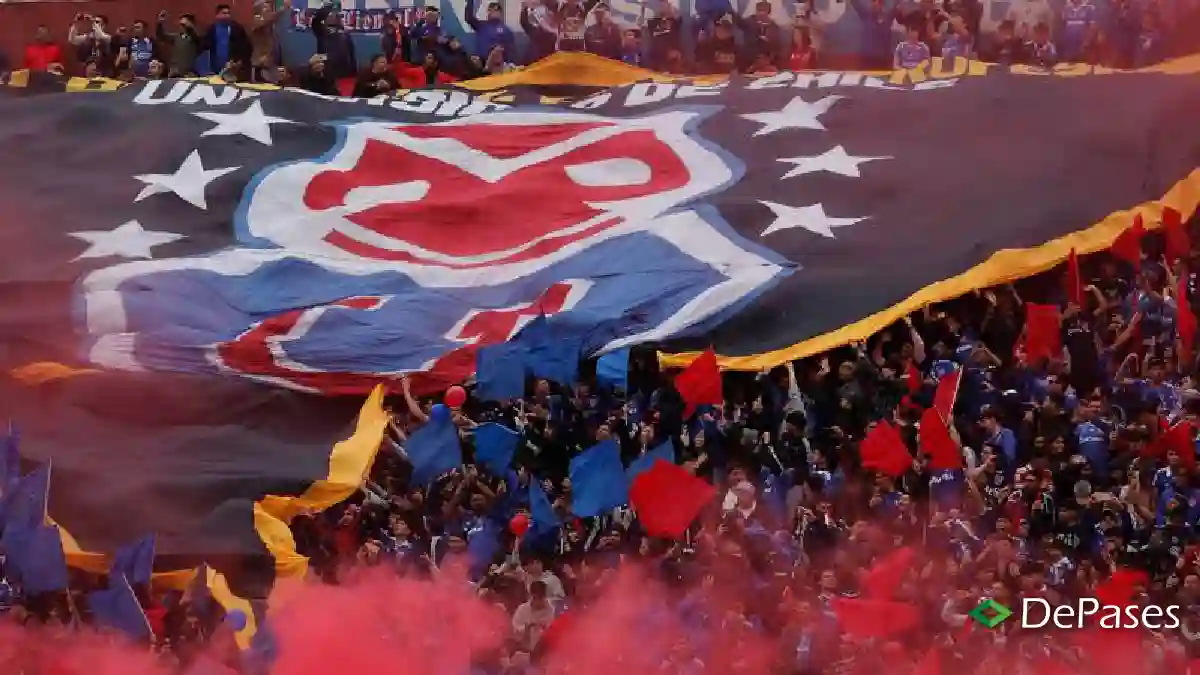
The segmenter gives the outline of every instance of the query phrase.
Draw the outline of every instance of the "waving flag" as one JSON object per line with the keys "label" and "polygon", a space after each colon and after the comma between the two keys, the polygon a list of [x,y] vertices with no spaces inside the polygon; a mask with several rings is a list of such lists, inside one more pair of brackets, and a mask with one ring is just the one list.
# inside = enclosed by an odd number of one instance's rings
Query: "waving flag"
{"label": "waving flag", "polygon": [[21,471],[19,449],[19,433],[10,425],[8,432],[0,442],[0,518],[4,512],[3,503],[7,501],[21,480]]}
{"label": "waving flag", "polygon": [[410,436],[405,448],[409,460],[413,467],[412,482],[418,485],[425,485],[442,474],[459,467],[463,462],[460,438],[448,408],[441,404],[434,406],[428,420]]}
{"label": "waving flag", "polygon": [[952,424],[953,412],[957,399],[958,392],[961,385],[962,368],[960,367],[945,375],[938,380],[938,384],[934,394],[933,407],[946,425]]}
{"label": "waving flag", "polygon": [[88,594],[88,606],[98,623],[123,633],[133,640],[146,640],[152,637],[151,626],[128,580],[118,569],[109,573],[108,588]]}
{"label": "waving flag", "polygon": [[680,539],[705,506],[713,502],[716,491],[712,485],[688,472],[683,467],[658,459],[652,466],[634,479],[630,491],[630,500],[645,531],[650,535]]}
{"label": "waving flag", "polygon": [[531,527],[535,535],[552,531],[562,524],[561,520],[554,510],[541,484],[536,480],[531,480],[528,489],[532,523]]}
{"label": "waving flag", "polygon": [[18,532],[28,531],[45,525],[50,488],[51,466],[48,462],[21,478],[7,501],[6,518],[3,531],[3,541],[7,542],[10,536]]}
{"label": "waving flag", "polygon": [[657,461],[664,461],[671,464],[675,464],[675,450],[672,442],[669,440],[652,449],[651,449],[631,462],[626,472],[631,483],[636,479],[638,475],[652,468]]}
{"label": "waving flag", "polygon": [[497,423],[487,423],[477,427],[474,431],[475,455],[478,462],[496,476],[505,476],[510,469],[511,461],[521,439],[520,434]]}
{"label": "waving flag", "polygon": [[913,459],[895,427],[886,421],[882,421],[869,431],[860,444],[859,449],[863,468],[875,470],[892,477],[898,477],[912,468]]}
{"label": "waving flag", "polygon": [[130,585],[137,585],[147,584],[151,581],[155,551],[156,537],[150,535],[117,550],[114,556],[110,576],[115,571],[123,576]]}
{"label": "waving flag", "polygon": [[[525,346],[561,380],[571,378],[570,355],[599,355],[639,344],[664,344],[666,367],[682,367],[711,344],[721,367],[755,371],[866,337],[917,308],[981,287],[1052,269],[1074,248],[1081,255],[1108,248],[1140,215],[1147,229],[1159,228],[1165,206],[1189,221],[1200,193],[1193,114],[1200,95],[1188,77],[1140,73],[1076,78],[784,73],[712,86],[662,81],[586,55],[559,55],[518,74],[470,82],[487,96],[462,88],[409,91],[371,101],[182,81],[60,81],[67,93],[0,97],[1,198],[6,206],[0,314],[4,340],[0,402],[25,433],[20,451],[32,462],[55,461],[54,483],[90,489],[52,489],[49,509],[71,564],[104,572],[115,549],[149,533],[159,534],[155,568],[181,570],[221,551],[258,559],[263,582],[291,555],[269,533],[301,509],[322,508],[357,486],[383,431],[381,407],[354,419],[364,396],[409,374],[419,394],[471,379],[480,351],[512,341],[530,324],[552,338]],[[549,105],[538,87],[564,72],[584,77],[575,98]],[[1021,107],[1023,115],[1003,114],[997,100]],[[906,119],[902,135],[879,119]],[[317,399],[313,394],[358,396],[350,401]]]}
{"label": "waving flag", "polygon": [[572,487],[572,512],[579,517],[590,517],[602,515],[615,508],[627,503],[629,484],[620,454],[620,449],[615,441],[606,440],[591,447],[570,461],[569,476]]}
{"label": "waving flag", "polygon": [[9,569],[19,581],[24,592],[31,596],[43,593],[64,590],[68,587],[68,572],[60,534],[57,527],[48,525],[25,527],[12,525],[5,531],[4,546]]}

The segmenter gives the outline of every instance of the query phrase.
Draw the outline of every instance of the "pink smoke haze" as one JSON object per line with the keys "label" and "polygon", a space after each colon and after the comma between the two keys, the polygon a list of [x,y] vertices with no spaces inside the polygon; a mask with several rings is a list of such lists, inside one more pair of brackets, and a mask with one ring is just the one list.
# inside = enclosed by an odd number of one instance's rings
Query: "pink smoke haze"
{"label": "pink smoke haze", "polygon": [[[578,592],[568,599],[569,607],[543,636],[537,657],[543,675],[774,675],[788,671],[796,653],[796,630],[823,612],[816,600],[801,600],[798,581],[816,573],[806,568],[778,570],[774,583],[755,585],[755,576],[736,555],[715,558],[699,580],[685,592],[657,580],[658,569],[626,558],[613,570],[580,563],[564,576],[574,578]],[[399,580],[384,568],[352,572],[344,585],[300,584],[273,598],[270,621],[280,649],[272,675],[321,675],[382,672],[388,675],[469,675],[473,656],[493,666],[513,650],[510,617],[498,603],[448,571],[437,581]],[[108,636],[46,629],[20,629],[0,624],[0,675],[171,675],[176,672],[164,659]],[[852,674],[951,675],[957,669],[947,650],[938,649],[949,638],[971,641],[957,648],[966,653],[987,652],[990,660],[1009,660],[984,629],[954,629],[936,638],[919,625],[907,633],[873,641],[842,641],[839,653],[826,655],[836,662],[853,656]],[[1138,675],[1146,671],[1140,643],[1104,638],[1103,663],[1082,671],[1108,675]],[[746,619],[747,606],[778,609],[776,637],[768,637]],[[1078,671],[1058,662],[1030,670],[1035,675],[1063,675]],[[954,594],[930,579],[917,592],[927,598]],[[902,596],[908,596],[916,563],[904,575]],[[233,675],[233,671],[210,666],[202,675]]]}

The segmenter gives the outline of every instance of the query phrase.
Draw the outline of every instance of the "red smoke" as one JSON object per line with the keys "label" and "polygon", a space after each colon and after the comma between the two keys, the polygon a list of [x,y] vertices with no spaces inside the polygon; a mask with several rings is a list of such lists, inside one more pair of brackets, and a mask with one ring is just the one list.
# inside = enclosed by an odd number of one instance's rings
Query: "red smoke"
{"label": "red smoke", "polygon": [[[773,675],[796,658],[796,634],[824,620],[829,609],[813,596],[820,569],[782,563],[773,570],[753,570],[734,547],[709,548],[699,541],[704,566],[674,568],[624,555],[615,569],[579,562],[563,579],[576,585],[567,608],[544,634],[535,655],[545,675],[659,675],[665,671],[693,675]],[[385,672],[391,675],[468,674],[475,662],[496,673],[501,654],[512,652],[510,616],[490,597],[447,570],[435,581],[399,580],[386,567],[352,573],[345,585],[303,584],[273,598],[268,620],[278,641],[279,656],[271,675],[327,675],[331,673]],[[989,630],[977,627],[930,630],[922,623],[879,638],[836,637],[832,650],[820,656],[823,663],[852,663],[838,672],[937,675],[963,669],[974,673],[975,663],[953,660],[952,651],[1000,662],[1015,663],[1016,649],[998,646]],[[11,625],[0,625],[0,673],[35,675],[170,675],[175,672],[168,660],[88,630],[19,629]],[[1135,637],[1132,641],[1104,640],[1108,649],[1084,648],[1084,660],[1071,663],[1034,656],[1036,675],[1056,675],[1073,672],[1114,672],[1108,665],[1122,663],[1121,675],[1148,673],[1146,654]],[[864,580],[910,590],[926,559],[922,554],[903,550],[885,558]],[[942,578],[921,578],[917,595],[931,599],[955,594]],[[870,603],[899,604],[919,599],[904,591],[892,602],[885,590],[875,588]]]}

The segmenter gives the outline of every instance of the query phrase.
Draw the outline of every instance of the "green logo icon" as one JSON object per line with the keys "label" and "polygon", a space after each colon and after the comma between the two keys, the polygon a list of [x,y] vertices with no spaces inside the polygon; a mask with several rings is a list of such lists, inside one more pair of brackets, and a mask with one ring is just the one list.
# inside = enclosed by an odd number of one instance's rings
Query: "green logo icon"
{"label": "green logo icon", "polygon": [[1008,608],[1001,604],[989,598],[985,600],[968,613],[969,616],[981,625],[987,628],[993,628],[1003,622],[1011,616],[1013,612]]}

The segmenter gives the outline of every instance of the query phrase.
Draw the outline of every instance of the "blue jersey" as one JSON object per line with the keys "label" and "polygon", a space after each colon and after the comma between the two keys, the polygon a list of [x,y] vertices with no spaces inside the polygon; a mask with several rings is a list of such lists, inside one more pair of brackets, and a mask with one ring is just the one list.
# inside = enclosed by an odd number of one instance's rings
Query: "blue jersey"
{"label": "blue jersey", "polygon": [[905,41],[901,43],[896,47],[895,54],[897,64],[900,68],[909,69],[915,68],[919,66],[930,59],[930,51],[928,46],[922,42],[914,43]]}

